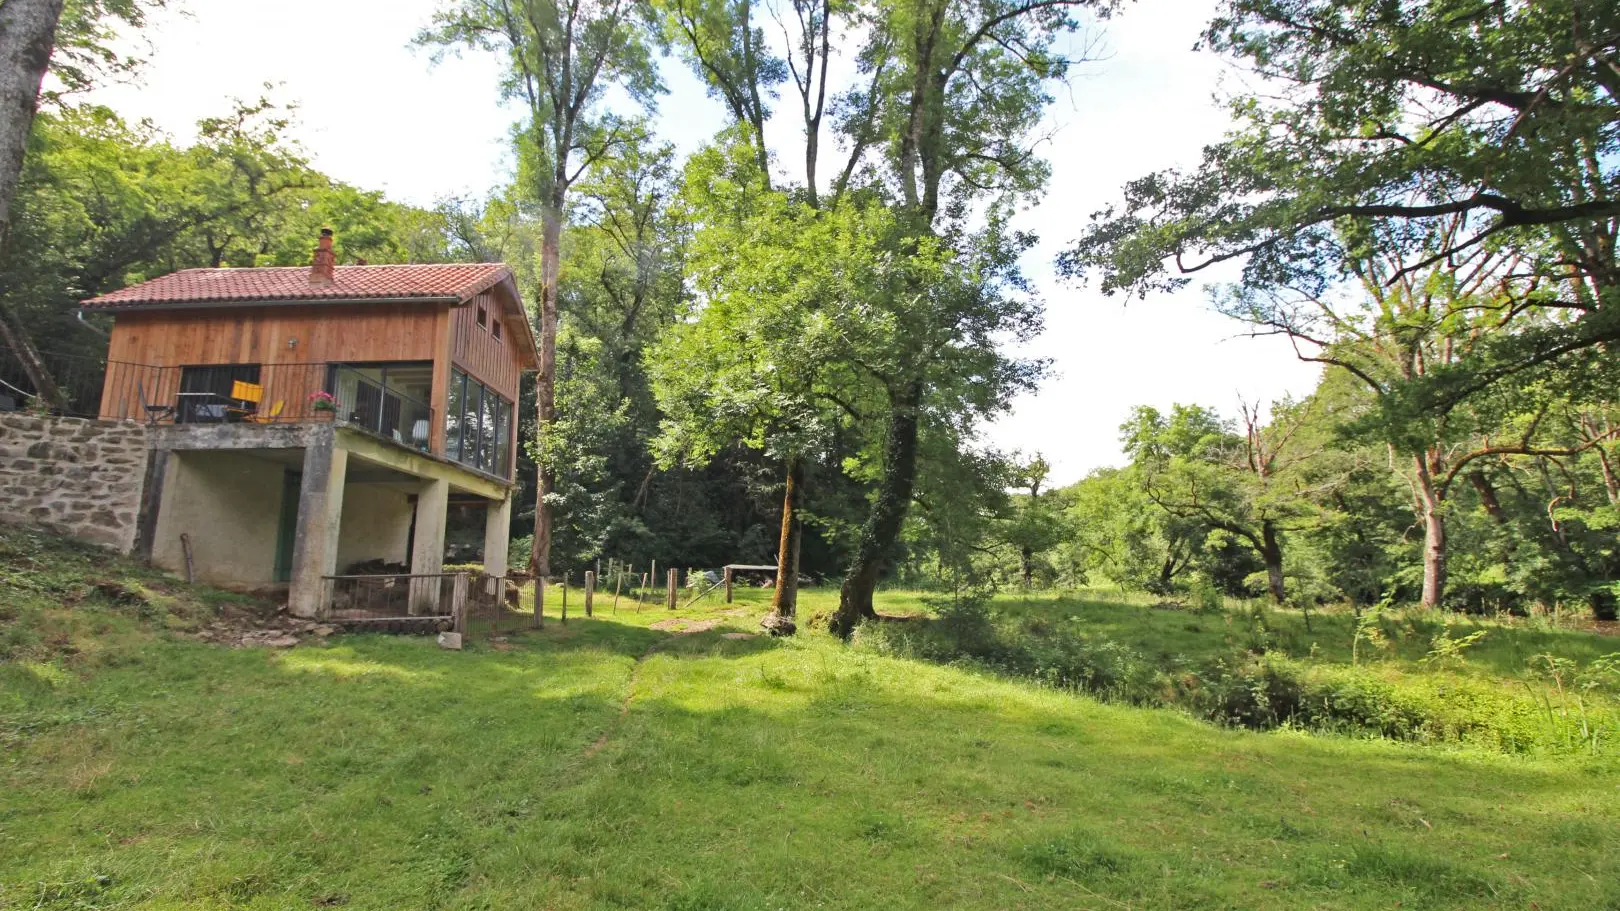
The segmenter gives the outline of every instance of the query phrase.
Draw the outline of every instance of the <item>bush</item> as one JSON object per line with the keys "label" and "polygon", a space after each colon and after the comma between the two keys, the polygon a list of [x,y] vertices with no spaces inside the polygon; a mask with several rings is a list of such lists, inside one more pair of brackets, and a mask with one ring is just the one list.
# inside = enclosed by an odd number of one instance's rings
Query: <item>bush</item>
{"label": "bush", "polygon": [[[943,663],[969,663],[1001,674],[1132,704],[1177,706],[1213,722],[1256,730],[1284,727],[1423,743],[1464,743],[1506,752],[1597,750],[1620,737],[1620,722],[1603,702],[1605,714],[1577,699],[1516,692],[1496,683],[1438,671],[1416,678],[1396,679],[1375,668],[1304,663],[1265,648],[1272,635],[1255,612],[1241,613],[1246,628],[1229,656],[1197,666],[1157,665],[1136,650],[1103,636],[1090,635],[1050,619],[998,617],[985,599],[971,598],[939,603],[939,619],[865,624],[857,634],[857,645],[890,655]],[[1549,692],[1595,692],[1609,685],[1620,686],[1620,661],[1612,668],[1600,660],[1585,676],[1542,687]]]}

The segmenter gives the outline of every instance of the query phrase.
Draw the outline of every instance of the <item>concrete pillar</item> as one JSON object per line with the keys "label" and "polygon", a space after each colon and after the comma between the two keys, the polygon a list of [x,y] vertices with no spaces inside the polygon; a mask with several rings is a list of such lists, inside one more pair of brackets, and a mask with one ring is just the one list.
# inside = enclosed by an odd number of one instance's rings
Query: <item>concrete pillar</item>
{"label": "concrete pillar", "polygon": [[294,541],[289,609],[293,615],[308,618],[320,616],[328,608],[325,576],[335,575],[348,452],[335,445],[335,435],[317,433],[305,451],[300,490],[297,526]]}
{"label": "concrete pillar", "polygon": [[[413,576],[430,576],[442,573],[449,494],[449,484],[446,480],[431,479],[423,481],[416,503],[414,541],[410,570]],[[411,596],[411,610],[413,614],[438,614],[442,581],[431,579],[414,581]]]}
{"label": "concrete pillar", "polygon": [[511,495],[500,501],[490,501],[486,508],[486,523],[484,545],[484,572],[490,576],[504,576],[508,571],[510,524],[512,505]]}

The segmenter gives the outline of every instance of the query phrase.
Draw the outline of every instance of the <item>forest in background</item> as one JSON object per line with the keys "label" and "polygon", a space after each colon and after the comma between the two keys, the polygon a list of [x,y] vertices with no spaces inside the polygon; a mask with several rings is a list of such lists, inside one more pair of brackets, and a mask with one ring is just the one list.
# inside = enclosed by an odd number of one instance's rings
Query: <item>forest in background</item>
{"label": "forest in background", "polygon": [[[1041,115],[1085,43],[1081,28],[1115,12],[1100,4],[930,0],[559,4],[545,0],[464,0],[424,27],[425,44],[502,56],[527,119],[514,130],[515,175],[485,197],[411,208],[321,175],[286,134],[292,112],[263,100],[222,105],[191,147],[76,100],[74,90],[133,64],[100,51],[116,29],[139,28],[141,4],[73,4],[77,54],[58,53],[58,82],[33,126],[0,276],[5,317],[51,356],[97,358],[105,340],[74,317],[78,300],[182,267],[303,264],[319,227],[335,228],[341,262],[507,261],[531,305],[556,307],[554,401],[540,433],[537,402],[525,400],[517,535],[535,529],[536,465],[544,466],[553,576],[611,557],[680,567],[775,561],[785,543],[812,578],[846,584],[842,622],[859,620],[879,580],[962,593],[998,586],[1116,585],[1174,598],[1267,597],[1293,606],[1408,602],[1475,611],[1563,608],[1614,619],[1620,522],[1615,415],[1620,157],[1620,10],[1579,0],[1514,7],[1431,0],[1401,8],[1304,0],[1232,0],[1210,25],[1205,44],[1264,80],[1265,90],[1231,96],[1234,132],[1195,164],[1135,180],[1062,256],[1060,270],[1111,293],[1143,295],[1184,285],[1212,262],[1242,262],[1241,277],[1209,294],[1238,329],[1286,337],[1323,371],[1318,389],[1298,402],[1205,402],[1135,411],[1118,431],[1129,464],[1053,490],[1039,455],[993,451],[980,442],[982,426],[1040,380],[1046,365],[1019,356],[1016,344],[1040,331],[1041,306],[1019,267],[1034,239],[1015,230],[1017,209],[1039,202],[1049,167],[1035,153]],[[683,161],[643,118],[659,89],[653,57],[666,50],[692,66],[731,115],[732,127]],[[565,45],[598,62],[592,82],[566,84],[552,51]],[[766,129],[803,136],[804,162],[773,161]],[[826,66],[833,47],[859,62],[847,85]]]}

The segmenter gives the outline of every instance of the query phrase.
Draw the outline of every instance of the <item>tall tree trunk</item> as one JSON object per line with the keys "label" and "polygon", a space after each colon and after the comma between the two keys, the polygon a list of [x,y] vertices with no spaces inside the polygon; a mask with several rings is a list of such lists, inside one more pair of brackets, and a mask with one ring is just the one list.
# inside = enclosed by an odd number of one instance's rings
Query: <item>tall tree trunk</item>
{"label": "tall tree trunk", "polygon": [[1420,508],[1425,527],[1423,590],[1421,603],[1424,607],[1437,608],[1443,602],[1447,578],[1447,547],[1443,495],[1436,485],[1425,453],[1414,456]]}
{"label": "tall tree trunk", "polygon": [[1275,602],[1282,605],[1286,599],[1285,579],[1283,568],[1283,552],[1275,523],[1268,519],[1261,522],[1261,543],[1260,554],[1267,571],[1269,591]]}
{"label": "tall tree trunk", "polygon": [[802,524],[799,519],[799,504],[803,481],[803,468],[799,459],[790,459],[787,467],[780,534],[775,588],[772,603],[772,612],[779,617],[791,619],[796,613],[799,568],[798,559],[802,534]]}
{"label": "tall tree trunk", "polygon": [[555,388],[558,284],[560,273],[560,244],[563,218],[562,191],[558,189],[542,214],[540,337],[540,366],[536,376],[537,434],[542,445],[542,453],[537,465],[535,524],[530,563],[538,585],[543,585],[550,572],[550,554],[553,530],[552,516],[548,498],[555,488],[555,472],[543,451],[552,431],[556,408]]}
{"label": "tall tree trunk", "polygon": [[896,544],[912,497],[915,480],[919,431],[919,412],[923,390],[922,382],[918,380],[908,384],[895,399],[889,419],[884,469],[878,492],[862,532],[852,567],[841,588],[839,606],[829,623],[831,631],[842,638],[848,638],[862,619],[876,617],[873,594],[880,575]]}
{"label": "tall tree trunk", "polygon": [[[11,207],[20,179],[27,144],[38,103],[38,95],[49,64],[64,0],[5,0],[0,5],[0,257],[8,249],[11,230]],[[65,401],[26,330],[9,305],[0,303],[0,334],[15,355],[43,403],[52,409],[65,409]]]}

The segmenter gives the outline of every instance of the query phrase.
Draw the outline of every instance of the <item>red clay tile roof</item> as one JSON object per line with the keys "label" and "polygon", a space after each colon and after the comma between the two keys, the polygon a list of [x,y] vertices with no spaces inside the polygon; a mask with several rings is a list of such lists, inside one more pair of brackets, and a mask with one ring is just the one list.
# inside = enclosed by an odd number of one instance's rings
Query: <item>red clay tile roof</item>
{"label": "red clay tile roof", "polygon": [[182,270],[83,302],[82,307],[93,310],[113,310],[141,308],[292,301],[361,301],[365,300],[436,299],[463,302],[511,277],[508,267],[498,264],[364,265],[336,266],[332,285],[311,285],[309,267],[234,268]]}

